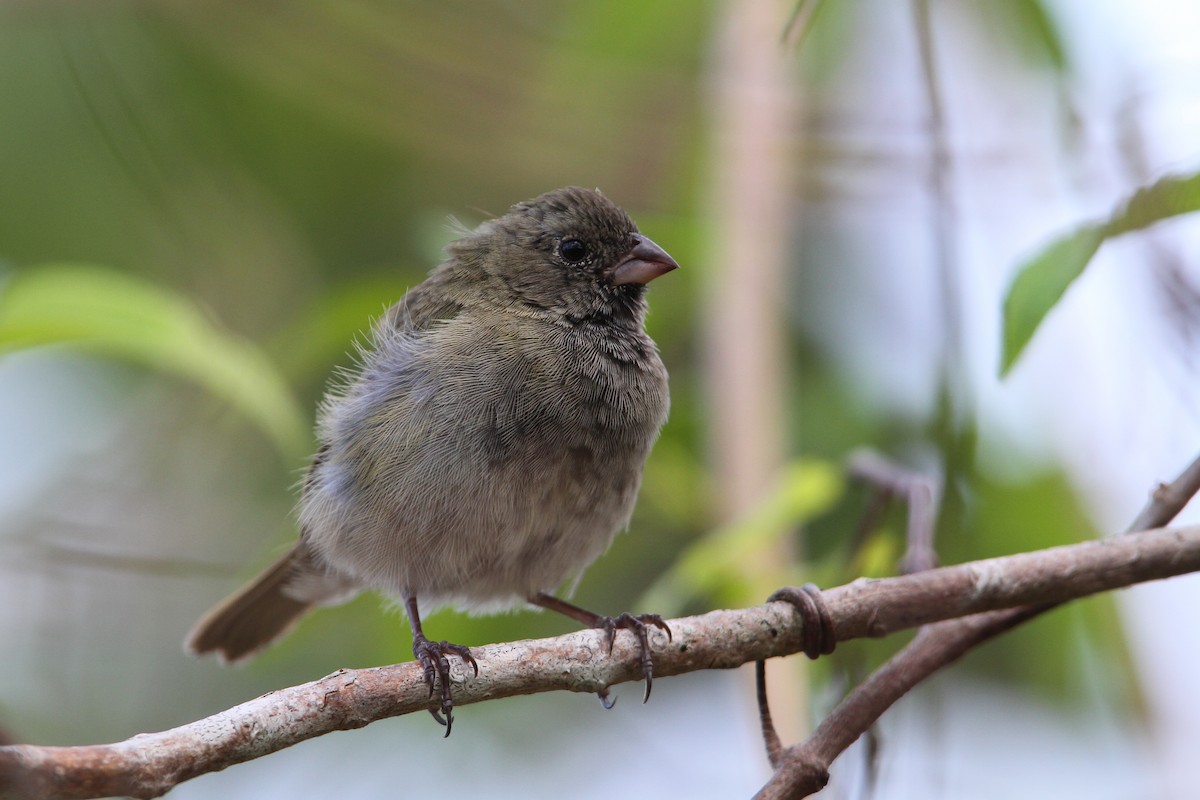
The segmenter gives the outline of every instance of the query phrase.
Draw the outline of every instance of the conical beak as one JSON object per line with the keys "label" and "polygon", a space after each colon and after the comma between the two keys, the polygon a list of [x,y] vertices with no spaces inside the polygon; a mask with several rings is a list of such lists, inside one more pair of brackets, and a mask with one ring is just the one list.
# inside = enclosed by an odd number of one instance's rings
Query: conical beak
{"label": "conical beak", "polygon": [[625,257],[610,272],[612,285],[638,284],[644,285],[679,266],[669,254],[649,238],[635,233],[636,244]]}

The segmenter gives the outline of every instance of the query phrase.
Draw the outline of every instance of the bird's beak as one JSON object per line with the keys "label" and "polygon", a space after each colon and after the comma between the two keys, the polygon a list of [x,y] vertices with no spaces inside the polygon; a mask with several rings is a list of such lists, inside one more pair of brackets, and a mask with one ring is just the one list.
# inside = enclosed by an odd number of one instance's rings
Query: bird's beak
{"label": "bird's beak", "polygon": [[629,252],[609,273],[612,285],[638,284],[644,285],[679,266],[669,254],[649,238],[635,233],[636,244]]}

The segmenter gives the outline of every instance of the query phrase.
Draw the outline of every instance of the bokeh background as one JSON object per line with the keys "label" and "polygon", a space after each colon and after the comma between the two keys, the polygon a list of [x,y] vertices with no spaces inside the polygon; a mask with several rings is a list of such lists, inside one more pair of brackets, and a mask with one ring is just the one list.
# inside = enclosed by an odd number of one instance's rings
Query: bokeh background
{"label": "bokeh background", "polygon": [[[440,258],[452,217],[470,224],[564,183],[601,187],[684,266],[652,285],[650,329],[672,374],[673,414],[651,459],[633,528],[587,573],[574,598],[590,609],[683,612],[759,601],[782,582],[892,573],[904,546],[901,510],[854,538],[868,498],[837,469],[852,449],[869,446],[944,483],[937,549],[945,562],[1032,549],[1121,530],[1158,481],[1171,478],[1198,451],[1199,221],[1185,216],[1111,242],[1053,312],[1009,377],[997,378],[1003,294],[1021,264],[1057,236],[1112,211],[1140,184],[1200,169],[1200,9],[1188,2],[914,0],[463,2],[8,2],[0,4],[0,721],[9,739],[48,744],[101,743],[182,724],[259,694],[339,669],[408,660],[409,635],[401,617],[373,596],[316,615],[254,664],[235,671],[184,656],[179,641],[198,615],[263,565],[293,537],[294,488],[311,450],[311,414],[335,368],[352,364],[352,340]],[[1195,797],[1200,790],[1197,581],[1180,579],[1070,606],[984,648],[889,711],[874,738],[839,761],[828,797]],[[361,798],[450,792],[475,797],[748,796],[767,778],[748,676],[737,672],[663,679],[646,707],[634,685],[610,713],[588,696],[546,695],[462,708],[451,740],[421,715],[322,738],[178,788],[176,798]],[[775,663],[777,714],[793,738],[905,637],[847,645],[815,666]],[[431,635],[474,644],[569,631],[566,621],[534,613],[472,618],[445,611],[429,620]]]}

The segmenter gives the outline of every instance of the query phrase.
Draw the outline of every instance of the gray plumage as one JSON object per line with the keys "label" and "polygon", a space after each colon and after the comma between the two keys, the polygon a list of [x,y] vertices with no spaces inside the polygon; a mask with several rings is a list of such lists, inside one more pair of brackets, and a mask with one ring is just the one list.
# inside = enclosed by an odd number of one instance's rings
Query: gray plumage
{"label": "gray plumage", "polygon": [[216,652],[230,661],[248,657],[288,630],[295,619],[314,606],[340,602],[367,588],[412,602],[409,617],[445,603],[474,610],[500,610],[558,590],[599,556],[631,517],[645,460],[668,412],[667,373],[644,327],[644,284],[676,266],[667,254],[640,234],[627,214],[596,191],[569,187],[517,205],[449,246],[447,259],[378,321],[354,375],[325,398],[318,423],[320,448],[305,482],[299,508],[300,542],[255,582],[202,619],[186,643],[192,652]]}

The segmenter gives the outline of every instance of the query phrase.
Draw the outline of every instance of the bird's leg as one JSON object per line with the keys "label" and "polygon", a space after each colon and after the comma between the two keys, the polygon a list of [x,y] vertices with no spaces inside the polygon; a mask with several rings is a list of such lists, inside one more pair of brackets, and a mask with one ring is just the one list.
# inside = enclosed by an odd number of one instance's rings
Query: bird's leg
{"label": "bird's leg", "polygon": [[478,665],[467,647],[450,643],[446,641],[436,642],[430,641],[423,632],[415,595],[405,594],[403,599],[413,634],[413,655],[422,664],[431,699],[437,686],[441,687],[439,708],[428,709],[435,720],[446,728],[445,736],[450,736],[453,720],[453,701],[451,697],[448,654],[453,654],[472,667],[477,677],[479,672]]}
{"label": "bird's leg", "polygon": [[[605,633],[609,653],[611,653],[617,628],[631,631],[638,638],[641,664],[646,683],[643,703],[649,698],[652,686],[653,667],[647,629],[652,626],[666,632],[669,642],[672,637],[670,629],[659,614],[649,614],[635,615],[624,613],[616,617],[603,616],[579,607],[543,592],[539,592],[529,598],[529,602],[542,607],[565,615],[589,627],[600,629]],[[607,709],[613,704],[608,702],[607,691],[602,691],[599,697]]]}

